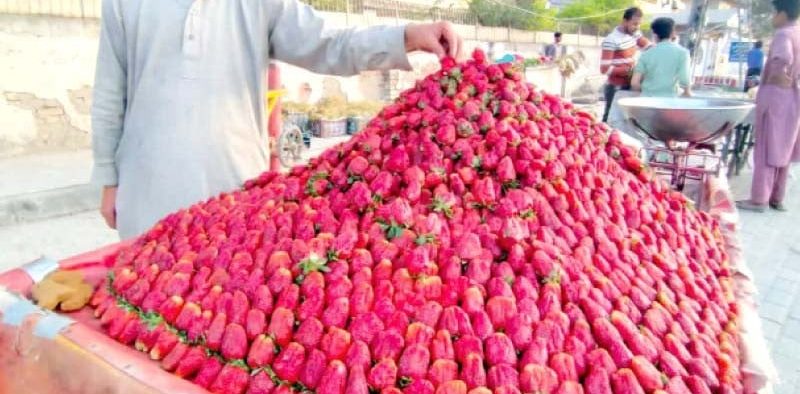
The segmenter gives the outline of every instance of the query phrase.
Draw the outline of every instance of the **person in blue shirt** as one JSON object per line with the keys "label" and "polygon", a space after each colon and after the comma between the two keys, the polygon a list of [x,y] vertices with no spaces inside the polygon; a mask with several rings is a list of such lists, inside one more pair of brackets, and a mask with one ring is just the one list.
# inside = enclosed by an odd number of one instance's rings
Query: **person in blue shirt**
{"label": "person in blue shirt", "polygon": [[[748,52],[747,59],[747,70],[746,79],[749,80],[754,77],[760,76],[764,62],[764,54],[762,48],[763,44],[760,40],[754,43],[753,48]],[[748,92],[751,87],[749,83],[745,83],[744,92]]]}

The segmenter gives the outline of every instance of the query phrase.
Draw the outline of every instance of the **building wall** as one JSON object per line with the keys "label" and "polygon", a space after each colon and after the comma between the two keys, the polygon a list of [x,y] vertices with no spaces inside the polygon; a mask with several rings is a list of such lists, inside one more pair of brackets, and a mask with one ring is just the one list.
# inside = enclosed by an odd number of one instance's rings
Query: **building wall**
{"label": "building wall", "polygon": [[[83,148],[88,147],[91,139],[90,108],[100,21],[90,16],[99,12],[89,0],[85,0],[81,11],[80,0],[64,1],[62,7],[19,7],[23,2],[18,0],[0,0],[0,157],[38,151]],[[314,102],[326,94],[343,94],[350,100],[369,100],[386,99],[413,85],[414,81],[437,69],[439,63],[432,55],[411,55],[414,72],[367,72],[357,76],[346,78],[318,75],[290,65],[281,65],[282,80],[289,100]],[[543,45],[551,40],[552,33],[519,31],[486,27],[457,25],[458,30],[466,39],[466,48],[486,47],[488,41],[497,42],[504,50],[529,55],[540,54]],[[565,43],[574,49],[579,43],[590,61],[586,69],[594,71],[599,67],[598,37],[565,35]],[[333,23],[342,25],[353,24],[397,23],[402,21],[369,20],[369,16],[360,16],[365,20],[355,20],[352,14],[347,22],[341,14],[327,14]],[[560,92],[560,81],[554,77],[543,80],[541,87],[555,93]],[[47,16],[43,14],[82,15],[87,16],[83,18]],[[570,83],[570,90],[582,83],[577,75]],[[9,10],[17,10],[28,15],[3,14]],[[24,2],[28,5],[48,3],[43,1]]]}

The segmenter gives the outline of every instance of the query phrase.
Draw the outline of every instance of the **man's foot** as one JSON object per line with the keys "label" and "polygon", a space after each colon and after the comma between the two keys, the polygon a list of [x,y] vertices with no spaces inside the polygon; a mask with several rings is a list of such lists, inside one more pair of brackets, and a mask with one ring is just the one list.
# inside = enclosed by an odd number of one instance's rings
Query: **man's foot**
{"label": "man's foot", "polygon": [[737,200],[736,205],[738,209],[756,212],[764,212],[766,209],[766,205],[758,204],[754,203],[749,200],[743,200],[738,202]]}
{"label": "man's foot", "polygon": [[770,208],[777,211],[782,212],[786,212],[787,210],[784,205],[780,202],[770,202],[769,205]]}

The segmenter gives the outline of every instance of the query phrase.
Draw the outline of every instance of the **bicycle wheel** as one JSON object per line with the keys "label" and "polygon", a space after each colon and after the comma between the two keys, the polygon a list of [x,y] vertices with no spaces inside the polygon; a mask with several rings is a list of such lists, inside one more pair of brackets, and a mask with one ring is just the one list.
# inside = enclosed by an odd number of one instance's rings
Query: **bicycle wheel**
{"label": "bicycle wheel", "polygon": [[282,166],[290,168],[301,163],[302,161],[302,153],[305,147],[301,130],[295,125],[287,126],[279,137],[277,147],[279,160]]}

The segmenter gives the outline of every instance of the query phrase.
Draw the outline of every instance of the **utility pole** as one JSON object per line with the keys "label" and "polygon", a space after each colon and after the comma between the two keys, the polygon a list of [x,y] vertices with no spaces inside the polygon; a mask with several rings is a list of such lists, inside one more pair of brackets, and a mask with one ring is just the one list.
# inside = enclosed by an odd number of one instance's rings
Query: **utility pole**
{"label": "utility pole", "polygon": [[693,80],[697,61],[695,56],[698,52],[701,42],[706,19],[706,13],[708,6],[708,0],[692,0],[690,11],[688,35],[690,56],[692,58],[691,77]]}

